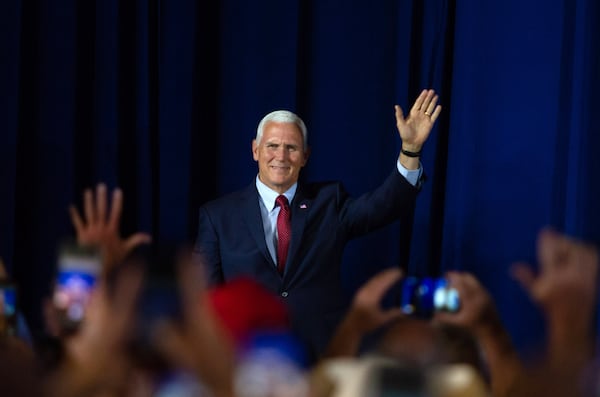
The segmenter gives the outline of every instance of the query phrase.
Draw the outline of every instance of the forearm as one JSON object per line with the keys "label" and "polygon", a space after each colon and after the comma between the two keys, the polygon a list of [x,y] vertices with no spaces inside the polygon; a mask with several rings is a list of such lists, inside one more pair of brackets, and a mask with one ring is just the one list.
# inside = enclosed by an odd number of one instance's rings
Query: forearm
{"label": "forearm", "polygon": [[374,190],[355,199],[350,199],[346,200],[341,213],[341,222],[349,227],[349,232],[348,236],[352,238],[364,235],[379,228],[387,225],[399,219],[410,219],[414,211],[417,196],[419,190],[408,181],[396,168],[385,180],[381,185]]}
{"label": "forearm", "polygon": [[353,357],[357,355],[359,351],[360,344],[364,335],[364,333],[360,326],[360,321],[358,317],[351,312],[343,319],[343,320],[338,327],[327,348],[324,355],[324,358],[344,357]]}
{"label": "forearm", "polygon": [[492,394],[495,397],[507,396],[523,369],[523,366],[508,334],[501,326],[495,325],[479,330],[476,334],[488,367],[490,375]]}
{"label": "forearm", "polygon": [[590,312],[590,316],[571,316],[571,318],[557,318],[549,319],[548,324],[548,352],[549,364],[554,368],[569,372],[578,372],[587,365],[592,358],[594,350],[593,321],[593,316]]}

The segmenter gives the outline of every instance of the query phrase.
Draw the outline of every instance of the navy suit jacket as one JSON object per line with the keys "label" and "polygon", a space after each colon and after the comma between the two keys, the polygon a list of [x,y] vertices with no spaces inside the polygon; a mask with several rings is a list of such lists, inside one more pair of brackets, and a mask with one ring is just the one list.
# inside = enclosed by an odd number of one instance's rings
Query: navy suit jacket
{"label": "navy suit jacket", "polygon": [[291,205],[292,234],[284,275],[280,276],[267,248],[259,204],[259,196],[254,182],[247,188],[210,202],[200,208],[198,234],[194,251],[206,264],[211,284],[226,282],[240,276],[250,276],[274,293],[280,295],[288,305],[292,328],[306,345],[310,355],[314,358],[323,351],[348,304],[346,295],[342,289],[340,269],[344,247],[349,239],[362,235],[392,222],[413,209],[418,189],[409,183],[398,171],[394,171],[376,190],[356,198],[350,197],[339,182],[304,184],[299,184]]}

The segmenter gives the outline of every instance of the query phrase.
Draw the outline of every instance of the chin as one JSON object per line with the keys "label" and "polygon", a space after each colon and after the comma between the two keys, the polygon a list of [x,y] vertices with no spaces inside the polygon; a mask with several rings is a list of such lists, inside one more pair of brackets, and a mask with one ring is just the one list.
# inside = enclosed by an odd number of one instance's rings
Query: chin
{"label": "chin", "polygon": [[270,178],[272,182],[278,185],[282,185],[287,183],[290,182],[291,178],[289,176],[285,175],[286,176],[279,175],[275,175]]}
{"label": "chin", "polygon": [[282,188],[280,187],[290,186],[293,184],[288,182],[290,181],[285,181],[275,180],[277,181],[273,181],[273,185]]}

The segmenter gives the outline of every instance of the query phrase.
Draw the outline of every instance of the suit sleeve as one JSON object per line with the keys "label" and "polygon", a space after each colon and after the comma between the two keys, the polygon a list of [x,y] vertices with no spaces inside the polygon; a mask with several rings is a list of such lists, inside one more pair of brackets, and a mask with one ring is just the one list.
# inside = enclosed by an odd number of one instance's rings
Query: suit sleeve
{"label": "suit sleeve", "polygon": [[212,285],[224,283],[224,279],[221,264],[221,259],[219,247],[219,238],[216,232],[208,210],[203,206],[199,212],[199,223],[197,236],[193,252],[195,262],[202,264],[205,268],[209,284]]}
{"label": "suit sleeve", "polygon": [[411,184],[395,169],[382,184],[374,190],[355,199],[347,196],[344,191],[340,194],[340,221],[350,238],[360,236],[387,225],[399,219],[412,219],[415,207],[418,188]]}

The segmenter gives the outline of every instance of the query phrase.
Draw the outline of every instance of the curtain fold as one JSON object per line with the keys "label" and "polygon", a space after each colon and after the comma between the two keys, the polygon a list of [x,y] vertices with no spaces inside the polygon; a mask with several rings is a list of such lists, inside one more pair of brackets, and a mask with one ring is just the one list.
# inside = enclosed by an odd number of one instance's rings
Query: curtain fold
{"label": "curtain fold", "polygon": [[101,181],[124,190],[123,235],[142,229],[159,241],[194,241],[200,204],[251,184],[257,172],[250,150],[258,122],[265,113],[283,108],[298,112],[307,124],[312,153],[302,178],[309,180],[341,180],[353,196],[371,190],[393,170],[400,146],[393,107],[397,102],[407,113],[421,89],[431,87],[439,93],[443,112],[423,151],[422,164],[428,177],[412,217],[350,243],[344,257],[343,277],[349,295],[368,277],[384,267],[401,266],[410,274],[437,275],[454,268],[474,272],[495,297],[502,316],[519,346],[533,345],[543,330],[535,308],[507,273],[512,262],[524,260],[535,265],[535,240],[540,227],[548,225],[591,242],[600,243],[600,216],[595,208],[599,198],[599,127],[592,116],[599,103],[600,6],[596,0],[550,0],[544,3],[511,0],[499,3],[445,0],[369,2],[365,0],[273,1],[249,2],[230,0],[216,2],[140,0],[60,1],[15,0],[3,3],[0,15],[0,123],[0,253],[23,290],[23,307],[36,333],[43,333],[39,302],[51,289],[58,240],[73,233],[66,210],[70,202],[80,206],[82,190]]}

